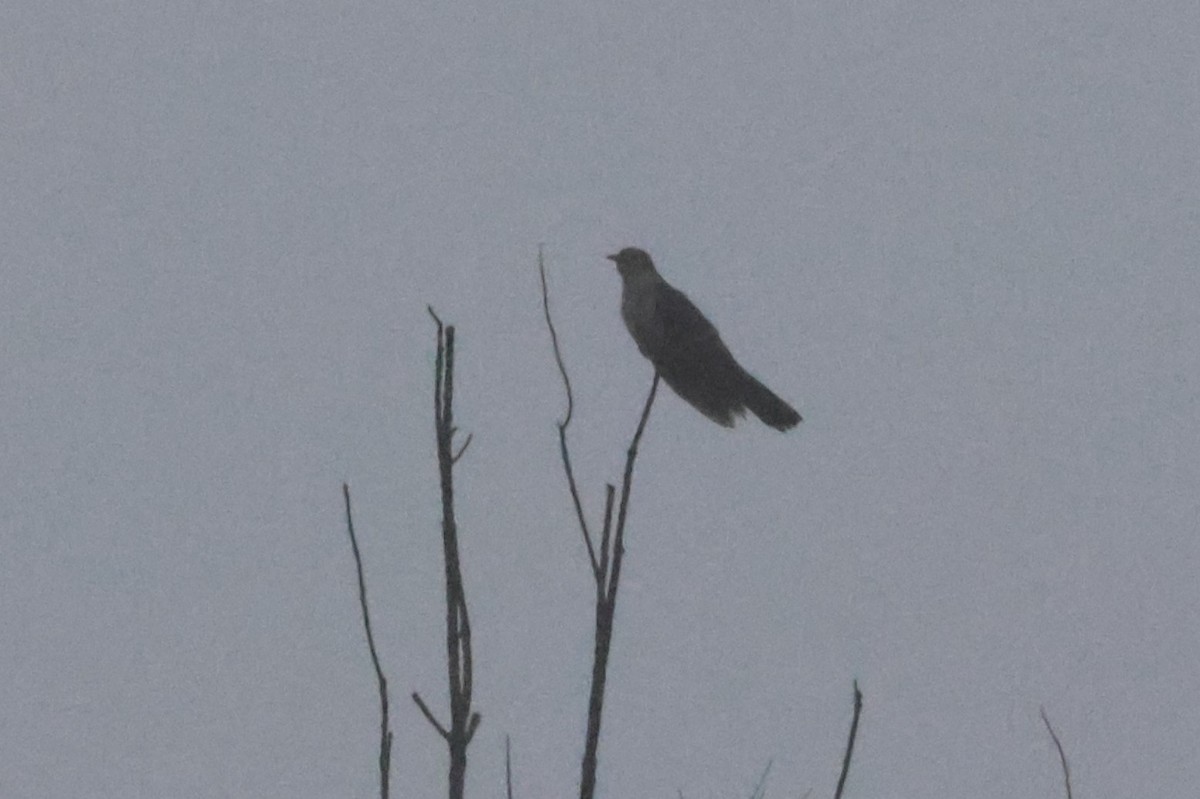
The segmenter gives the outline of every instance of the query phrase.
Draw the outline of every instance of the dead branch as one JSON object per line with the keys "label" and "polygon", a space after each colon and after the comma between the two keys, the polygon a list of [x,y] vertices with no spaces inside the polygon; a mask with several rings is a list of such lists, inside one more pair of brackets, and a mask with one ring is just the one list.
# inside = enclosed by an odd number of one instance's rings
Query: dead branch
{"label": "dead branch", "polygon": [[854,709],[852,721],[845,751],[841,773],[838,781],[834,799],[841,799],[851,763],[863,702],[863,696],[855,679],[853,686],[854,694]]}
{"label": "dead branch", "polygon": [[1057,750],[1059,757],[1064,780],[1065,788],[1067,799],[1072,799],[1072,792],[1069,765],[1063,748],[1059,738],[1052,726],[1043,707],[1039,707],[1040,715],[1050,735]]}
{"label": "dead branch", "polygon": [[[555,358],[567,395],[567,410],[558,425],[561,457],[577,519],[587,550],[596,590],[593,665],[580,788],[580,799],[592,799],[595,789],[598,747],[613,623],[624,551],[624,535],[633,475],[638,449],[656,394],[660,378],[656,371],[635,432],[628,449],[619,502],[613,485],[607,483],[603,525],[601,529],[600,551],[598,556],[584,513],[572,467],[566,433],[573,414],[573,397],[569,378],[550,311],[543,251],[539,250],[538,263],[541,282],[544,315],[550,334]],[[617,508],[615,527],[613,515],[614,504]]]}
{"label": "dead branch", "polygon": [[454,508],[453,467],[465,452],[472,436],[455,452],[452,439],[457,431],[453,419],[455,327],[444,325],[432,308],[427,307],[437,327],[437,351],[435,363],[435,436],[442,504],[442,529],[446,598],[446,650],[450,705],[450,722],[447,726],[440,723],[416,691],[411,696],[424,716],[447,743],[449,754],[448,796],[452,799],[463,799],[468,746],[480,722],[480,715],[471,709],[473,690],[473,660],[470,623],[460,561],[457,526]]}
{"label": "dead branch", "polygon": [[380,747],[378,759],[380,778],[380,799],[389,799],[390,757],[393,737],[389,721],[389,701],[387,681],[383,672],[373,636],[368,604],[364,573],[361,556],[352,521],[350,491],[347,483],[343,483],[343,489],[347,529],[351,544],[357,575],[361,613],[371,659],[376,674],[379,696],[381,717],[380,728]]}
{"label": "dead branch", "polygon": [[573,416],[573,394],[569,377],[561,351],[556,330],[551,316],[545,270],[543,250],[539,247],[538,262],[542,293],[544,315],[551,338],[555,359],[565,388],[567,400],[567,408],[562,420],[557,423],[560,446],[560,452],[578,522],[583,536],[593,573],[598,578],[600,568],[581,502],[571,463],[567,441],[567,429]]}

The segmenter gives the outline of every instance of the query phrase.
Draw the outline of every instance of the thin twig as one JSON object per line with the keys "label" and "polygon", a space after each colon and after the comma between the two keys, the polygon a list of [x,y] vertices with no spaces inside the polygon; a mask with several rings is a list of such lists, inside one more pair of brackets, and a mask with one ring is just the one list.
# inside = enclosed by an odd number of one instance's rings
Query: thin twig
{"label": "thin twig", "polygon": [[550,314],[543,248],[539,245],[538,256],[538,262],[542,293],[544,314],[551,337],[554,354],[567,393],[567,410],[563,419],[559,424],[564,427],[570,424],[573,413],[573,395],[569,378],[559,345],[557,333]]}
{"label": "thin twig", "polygon": [[578,522],[584,539],[593,573],[599,579],[601,571],[587,523],[572,468],[567,441],[567,428],[573,416],[573,393],[550,310],[543,250],[539,247],[538,261],[541,284],[544,315],[551,338],[554,355],[565,388],[567,399],[567,409],[563,419],[557,423],[560,443],[560,452]]}
{"label": "thin twig", "polygon": [[460,460],[467,449],[473,438],[473,433],[470,433],[457,453],[452,458],[451,463],[456,464]]}
{"label": "thin twig", "polygon": [[841,799],[851,762],[863,701],[863,696],[855,679],[853,686],[854,690],[854,710],[852,722],[843,761],[841,773],[837,784],[834,799]]}
{"label": "thin twig", "polygon": [[449,733],[445,728],[434,716],[424,701],[417,692],[413,692],[411,696],[427,720],[437,731],[443,738],[449,738]]}
{"label": "thin twig", "polygon": [[389,799],[390,758],[392,735],[389,724],[389,701],[387,681],[382,669],[372,632],[362,560],[352,520],[350,491],[347,483],[343,483],[343,489],[347,527],[356,568],[362,617],[372,663],[376,674],[381,712],[379,764],[380,774],[380,799]]}
{"label": "thin twig", "polygon": [[1064,781],[1067,799],[1072,799],[1072,792],[1069,765],[1059,738],[1052,726],[1043,707],[1039,707],[1040,715],[1051,737],[1059,755]]}
{"label": "thin twig", "polygon": [[770,759],[765,767],[752,793],[752,799],[762,799],[765,795],[765,790],[766,780],[773,764],[773,759]]}
{"label": "thin twig", "polygon": [[510,736],[506,734],[505,739],[505,765],[506,787],[506,799],[513,799],[513,784],[512,777],[511,754]]}
{"label": "thin twig", "polygon": [[646,400],[637,428],[628,450],[622,485],[617,521],[614,538],[611,573],[608,577],[607,593],[609,605],[615,605],[616,597],[624,551],[623,541],[629,498],[631,491],[632,477],[640,441],[645,429],[656,394],[660,379],[659,373],[655,371],[651,388]]}

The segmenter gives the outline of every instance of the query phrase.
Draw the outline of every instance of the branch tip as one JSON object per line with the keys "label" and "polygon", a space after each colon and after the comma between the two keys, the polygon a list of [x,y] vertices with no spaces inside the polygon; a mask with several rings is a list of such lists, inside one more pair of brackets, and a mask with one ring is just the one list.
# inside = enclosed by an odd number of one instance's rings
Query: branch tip
{"label": "branch tip", "polygon": [[1040,706],[1039,709],[1041,717],[1051,737],[1059,755],[1061,767],[1063,773],[1065,789],[1067,799],[1072,799],[1072,790],[1071,786],[1069,765],[1063,748],[1059,738],[1052,726],[1044,709],[1044,706]]}
{"label": "branch tip", "polygon": [[458,462],[466,451],[473,438],[473,433],[470,433],[459,450],[457,454],[453,455],[451,461],[452,465]]}
{"label": "branch tip", "polygon": [[411,696],[427,720],[445,740],[449,738],[449,733],[434,716],[419,694],[420,693],[414,691]]}

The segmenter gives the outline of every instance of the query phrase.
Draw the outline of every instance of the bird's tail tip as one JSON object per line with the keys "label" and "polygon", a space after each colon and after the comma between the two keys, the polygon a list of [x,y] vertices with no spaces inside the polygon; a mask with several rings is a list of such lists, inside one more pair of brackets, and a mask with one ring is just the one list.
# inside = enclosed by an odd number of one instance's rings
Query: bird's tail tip
{"label": "bird's tail tip", "polygon": [[803,420],[800,413],[754,378],[750,376],[745,398],[746,407],[766,425],[782,432],[793,429]]}

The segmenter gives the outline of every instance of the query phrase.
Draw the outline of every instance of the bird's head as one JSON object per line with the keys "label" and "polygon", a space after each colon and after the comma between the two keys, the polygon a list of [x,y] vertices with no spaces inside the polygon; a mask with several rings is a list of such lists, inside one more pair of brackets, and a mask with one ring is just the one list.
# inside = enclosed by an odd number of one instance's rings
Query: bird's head
{"label": "bird's head", "polygon": [[649,255],[643,250],[633,247],[627,247],[614,254],[605,257],[615,263],[622,278],[636,277],[641,275],[652,274],[656,272],[654,265]]}

